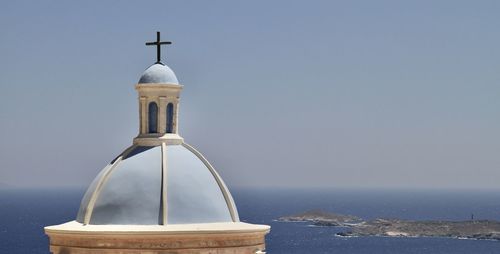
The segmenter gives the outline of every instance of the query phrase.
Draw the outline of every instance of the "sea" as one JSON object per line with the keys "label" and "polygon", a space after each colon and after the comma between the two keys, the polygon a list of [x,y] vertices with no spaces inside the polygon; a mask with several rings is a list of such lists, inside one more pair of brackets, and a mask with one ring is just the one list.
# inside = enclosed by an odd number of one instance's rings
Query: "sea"
{"label": "sea", "polygon": [[[458,254],[500,254],[500,241],[424,237],[416,238],[394,237],[338,237],[335,233],[345,231],[345,228],[312,226],[308,223],[296,222],[278,222],[277,218],[313,209],[321,209],[337,213],[354,215],[365,219],[384,218],[398,218],[412,220],[470,220],[472,213],[475,219],[485,219],[500,220],[500,191],[473,191],[469,190],[453,191],[439,190],[341,189],[234,189],[232,193],[238,208],[240,219],[245,222],[271,225],[271,232],[266,236],[267,253],[272,254],[344,253],[361,254],[439,254],[443,253]],[[48,253],[48,239],[43,230],[43,226],[59,224],[75,219],[81,198],[85,190],[81,189],[1,189],[0,193],[0,253],[19,254]]]}

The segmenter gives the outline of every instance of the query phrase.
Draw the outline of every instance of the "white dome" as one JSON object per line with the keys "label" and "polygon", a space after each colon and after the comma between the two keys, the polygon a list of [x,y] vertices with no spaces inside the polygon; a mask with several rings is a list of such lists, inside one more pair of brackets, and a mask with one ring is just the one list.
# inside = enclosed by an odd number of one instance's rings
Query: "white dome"
{"label": "white dome", "polygon": [[139,82],[137,83],[142,84],[154,83],[159,84],[179,84],[179,83],[175,74],[169,67],[162,63],[155,63],[146,69],[140,78]]}
{"label": "white dome", "polygon": [[180,145],[152,146],[133,146],[126,150],[101,171],[92,183],[83,198],[77,217],[77,221],[84,224],[113,224],[122,225],[126,224],[147,225],[180,224],[223,222],[239,222],[237,211],[232,198],[221,178],[204,157],[193,148],[186,144]]}

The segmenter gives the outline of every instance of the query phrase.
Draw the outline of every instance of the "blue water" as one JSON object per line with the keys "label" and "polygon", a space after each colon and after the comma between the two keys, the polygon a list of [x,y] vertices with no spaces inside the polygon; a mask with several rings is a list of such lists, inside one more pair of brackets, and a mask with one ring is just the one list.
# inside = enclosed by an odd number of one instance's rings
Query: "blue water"
{"label": "blue water", "polygon": [[[233,195],[237,204],[242,221],[272,225],[271,231],[266,240],[268,253],[311,253],[396,254],[424,253],[428,254],[441,253],[465,254],[500,253],[500,241],[446,239],[448,238],[404,238],[370,237],[346,238],[336,237],[335,233],[343,230],[342,228],[326,227],[314,227],[304,223],[286,223],[273,221],[280,216],[291,214],[314,208],[319,208],[340,213],[350,214],[369,219],[378,217],[420,220],[432,219],[455,220],[468,220],[472,212],[477,219],[491,219],[500,220],[500,192],[431,191],[317,190],[233,190]],[[48,253],[48,240],[43,231],[43,226],[58,224],[74,219],[84,190],[0,190],[0,253]]]}

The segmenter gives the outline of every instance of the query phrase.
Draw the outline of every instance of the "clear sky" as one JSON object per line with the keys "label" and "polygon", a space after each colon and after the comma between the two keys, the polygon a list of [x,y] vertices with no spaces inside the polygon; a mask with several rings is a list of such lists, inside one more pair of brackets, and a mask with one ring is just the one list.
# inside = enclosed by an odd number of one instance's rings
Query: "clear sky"
{"label": "clear sky", "polygon": [[138,103],[134,86],[144,69],[155,61],[155,48],[143,46],[145,41],[155,40],[155,31],[160,30],[163,38],[173,41],[162,56],[184,86],[180,109],[180,135],[206,155],[230,187],[281,187],[500,188],[500,1],[450,1],[91,1],[4,1],[0,9],[0,186],[28,187],[55,186],[86,186],[109,161],[131,144],[138,131]]}

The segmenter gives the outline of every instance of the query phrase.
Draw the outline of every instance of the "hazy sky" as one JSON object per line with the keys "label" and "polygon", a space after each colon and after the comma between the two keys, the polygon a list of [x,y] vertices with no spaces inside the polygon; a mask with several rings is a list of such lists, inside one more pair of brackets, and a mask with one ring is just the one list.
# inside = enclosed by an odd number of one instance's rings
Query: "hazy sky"
{"label": "hazy sky", "polygon": [[163,57],[185,87],[181,96],[180,117],[180,134],[211,161],[230,187],[267,186],[290,187],[321,187],[500,188],[500,2],[496,1],[451,1],[177,1],[4,1],[0,9],[0,186],[86,186],[106,164],[129,145],[138,132],[138,103],[134,86],[144,69],[155,61],[155,48],[143,46],[145,41],[154,40],[157,29],[174,44],[165,49]]}

